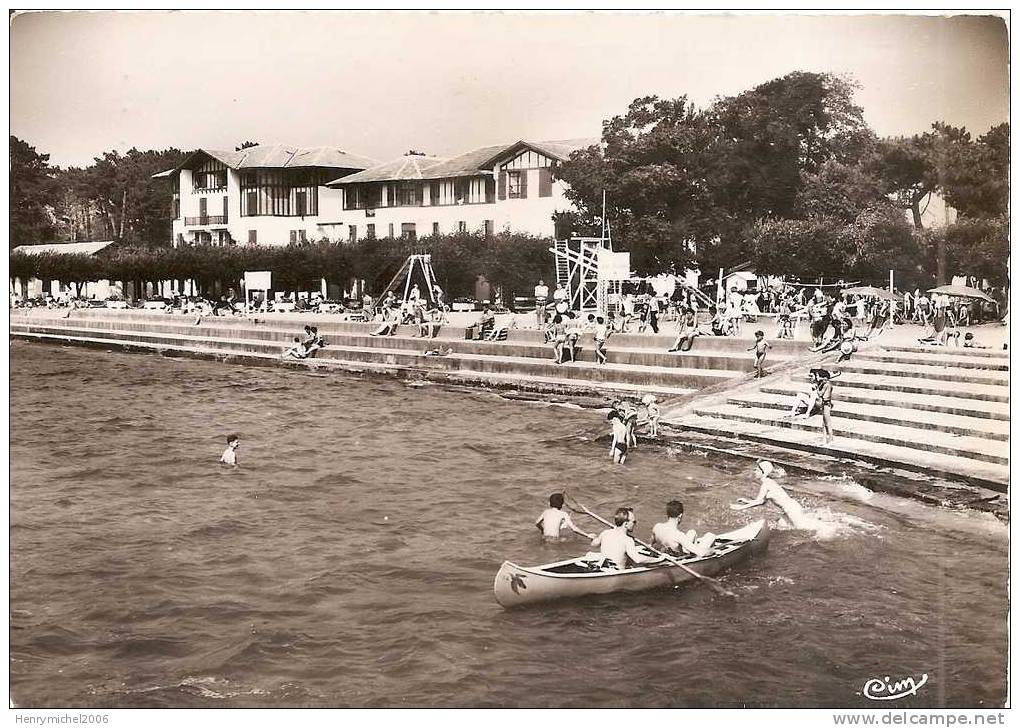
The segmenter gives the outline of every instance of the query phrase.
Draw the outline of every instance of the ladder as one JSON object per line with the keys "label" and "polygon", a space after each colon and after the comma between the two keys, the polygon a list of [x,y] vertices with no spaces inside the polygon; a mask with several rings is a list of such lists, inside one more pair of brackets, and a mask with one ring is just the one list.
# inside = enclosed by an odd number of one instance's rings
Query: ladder
{"label": "ladder", "polygon": [[570,293],[570,267],[568,259],[569,251],[567,240],[554,240],[554,249],[556,265],[556,282],[558,286]]}

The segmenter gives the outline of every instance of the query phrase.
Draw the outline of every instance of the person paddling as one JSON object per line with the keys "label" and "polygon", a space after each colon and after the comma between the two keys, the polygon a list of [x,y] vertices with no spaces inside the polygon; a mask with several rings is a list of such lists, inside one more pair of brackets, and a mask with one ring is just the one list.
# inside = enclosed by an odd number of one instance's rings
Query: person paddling
{"label": "person paddling", "polygon": [[592,546],[600,548],[600,554],[612,565],[619,569],[625,569],[628,565],[628,559],[635,564],[655,562],[661,559],[642,555],[638,550],[636,544],[630,533],[636,523],[631,508],[618,508],[613,515],[614,527],[602,531],[592,541]]}
{"label": "person paddling", "polygon": [[575,533],[592,541],[595,536],[576,527],[568,513],[563,510],[565,496],[561,493],[553,493],[549,498],[550,507],[545,510],[534,524],[542,533],[544,539],[551,540],[559,540],[561,536],[561,530],[565,526]]}

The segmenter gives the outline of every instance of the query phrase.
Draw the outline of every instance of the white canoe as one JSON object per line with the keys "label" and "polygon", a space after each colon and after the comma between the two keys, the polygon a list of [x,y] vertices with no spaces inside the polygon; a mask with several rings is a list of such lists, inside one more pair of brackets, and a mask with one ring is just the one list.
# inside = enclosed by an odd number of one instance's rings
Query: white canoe
{"label": "white canoe", "polygon": [[[496,601],[505,608],[553,600],[622,592],[636,592],[676,585],[696,579],[693,575],[666,560],[623,570],[595,568],[581,557],[533,567],[523,567],[508,561],[504,562],[495,576],[494,591]],[[719,535],[712,552],[704,557],[686,556],[677,560],[701,575],[712,576],[747,558],[750,554],[766,549],[769,536],[769,529],[765,520],[758,520],[740,529]]]}

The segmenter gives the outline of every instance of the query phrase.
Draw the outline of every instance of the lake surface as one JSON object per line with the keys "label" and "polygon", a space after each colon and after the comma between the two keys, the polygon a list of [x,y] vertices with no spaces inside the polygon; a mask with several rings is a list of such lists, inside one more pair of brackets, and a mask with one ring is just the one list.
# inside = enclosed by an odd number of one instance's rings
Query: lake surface
{"label": "lake surface", "polygon": [[[578,499],[607,516],[619,505],[635,506],[643,538],[673,496],[685,501],[687,527],[719,531],[779,513],[773,508],[734,513],[727,504],[757,492],[749,460],[659,447],[638,447],[624,467],[609,460],[604,412],[505,400],[493,394],[353,375],[231,365],[13,341],[11,345],[11,694],[21,707],[390,707],[667,707],[998,707],[1006,698],[1008,532],[989,514],[952,512],[869,492],[849,479],[786,475],[779,482],[834,531],[828,538],[793,530],[775,530],[767,553],[724,576],[735,600],[700,586],[503,611],[492,598],[492,581],[502,559],[536,565],[585,552],[583,539],[542,545],[533,524],[551,492],[568,487]],[[870,677],[930,676],[917,696],[891,703],[872,703],[859,694]],[[242,436],[236,471],[216,464],[230,431]]]}

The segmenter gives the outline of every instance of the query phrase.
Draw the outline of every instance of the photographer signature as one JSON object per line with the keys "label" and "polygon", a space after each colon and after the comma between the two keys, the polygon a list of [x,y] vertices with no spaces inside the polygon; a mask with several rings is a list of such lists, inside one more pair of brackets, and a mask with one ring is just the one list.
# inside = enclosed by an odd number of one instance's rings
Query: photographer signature
{"label": "photographer signature", "polygon": [[872,700],[895,700],[911,695],[916,695],[919,690],[928,680],[928,674],[924,673],[918,680],[911,676],[892,682],[888,675],[884,679],[874,678],[867,681],[863,688],[863,695]]}

